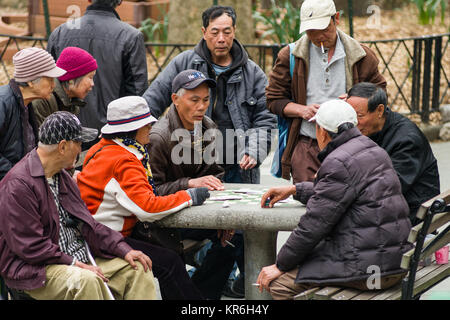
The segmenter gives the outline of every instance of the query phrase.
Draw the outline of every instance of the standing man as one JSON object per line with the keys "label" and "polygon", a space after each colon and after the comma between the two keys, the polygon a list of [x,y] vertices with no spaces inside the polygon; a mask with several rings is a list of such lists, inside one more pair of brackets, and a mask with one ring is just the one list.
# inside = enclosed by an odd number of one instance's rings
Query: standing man
{"label": "standing man", "polygon": [[348,93],[346,101],[355,109],[358,117],[358,127],[361,133],[369,137],[388,153],[401,183],[402,191],[410,210],[410,218],[413,225],[419,224],[420,220],[416,218],[416,214],[421,204],[440,193],[440,184],[438,166],[430,145],[427,139],[418,126],[404,116],[391,110],[387,105],[388,101],[386,93],[380,88],[371,83],[362,82],[352,87]]}
{"label": "standing man", "polygon": [[353,84],[364,81],[375,83],[385,89],[386,81],[378,70],[378,60],[373,52],[368,48],[338,29],[339,21],[339,14],[336,10],[333,0],[305,0],[301,8],[301,21],[300,34],[307,33],[297,41],[292,53],[295,59],[295,64],[292,80],[290,74],[290,50],[288,45],[280,51],[274,68],[270,76],[269,84],[266,89],[266,94],[268,107],[271,112],[285,118],[289,119],[289,132],[285,150],[281,158],[282,178],[289,180],[292,174],[293,182],[312,181],[320,165],[317,157],[319,150],[316,139],[315,124],[309,121],[316,113],[321,103],[338,97],[346,92]]}
{"label": "standing man", "polygon": [[94,80],[95,86],[85,100],[88,105],[80,110],[79,118],[83,125],[100,130],[106,123],[107,105],[112,101],[125,96],[142,95],[148,87],[148,79],[145,47],[143,34],[139,30],[120,20],[115,8],[121,4],[122,0],[89,0],[93,4],[88,6],[84,15],[80,18],[60,26],[53,31],[49,38],[47,49],[56,60],[65,47],[78,47],[87,51],[97,60],[98,68]]}
{"label": "standing man", "polygon": [[223,151],[218,157],[224,165],[225,172],[224,181],[231,183],[260,183],[259,165],[263,162],[270,148],[270,130],[276,127],[276,118],[267,111],[264,89],[267,84],[266,76],[256,63],[249,59],[248,55],[243,47],[235,38],[236,13],[232,7],[214,6],[203,12],[202,16],[203,24],[202,30],[203,38],[193,50],[188,50],[175,57],[151,85],[144,95],[151,109],[152,114],[159,117],[171,103],[172,81],[182,70],[193,69],[198,70],[208,77],[217,81],[217,88],[211,91],[210,104],[206,113],[217,125],[223,137]]}

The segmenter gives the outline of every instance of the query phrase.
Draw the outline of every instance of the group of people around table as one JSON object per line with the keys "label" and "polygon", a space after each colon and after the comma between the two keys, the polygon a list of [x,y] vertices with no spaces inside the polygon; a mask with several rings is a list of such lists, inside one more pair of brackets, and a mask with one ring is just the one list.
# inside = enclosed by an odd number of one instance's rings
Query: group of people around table
{"label": "group of people around table", "polygon": [[[232,7],[214,6],[202,13],[203,37],[196,47],[175,57],[148,88],[143,35],[122,21],[115,10],[121,0],[93,0],[76,30],[64,24],[54,30],[49,39],[48,52],[37,48],[22,49],[13,57],[14,79],[0,89],[0,275],[10,289],[22,292],[34,299],[156,299],[155,276],[158,280],[162,299],[220,299],[224,293],[244,297],[244,253],[243,230],[177,229],[181,239],[210,240],[200,264],[190,277],[182,257],[170,249],[136,237],[136,225],[149,224],[189,207],[203,204],[213,190],[224,190],[224,183],[260,183],[260,167],[272,145],[270,131],[277,127],[276,114],[289,122],[289,134],[281,161],[283,178],[293,181],[293,185],[269,189],[261,199],[261,207],[273,207],[275,203],[290,196],[306,205],[306,211],[277,256],[275,263],[262,269],[256,281],[260,290],[268,290],[275,299],[291,299],[298,293],[318,285],[336,285],[368,290],[369,266],[379,266],[382,290],[397,284],[406,274],[400,267],[401,255],[411,248],[407,238],[420,204],[439,193],[439,176],[436,159],[426,138],[415,124],[388,106],[385,80],[378,70],[378,60],[372,51],[338,29],[339,15],[332,0],[305,0],[300,11],[302,36],[291,51],[288,46],[281,50],[268,80],[235,37],[236,13]],[[244,137],[226,134],[231,130],[244,133]],[[291,76],[291,54],[295,62]]]}

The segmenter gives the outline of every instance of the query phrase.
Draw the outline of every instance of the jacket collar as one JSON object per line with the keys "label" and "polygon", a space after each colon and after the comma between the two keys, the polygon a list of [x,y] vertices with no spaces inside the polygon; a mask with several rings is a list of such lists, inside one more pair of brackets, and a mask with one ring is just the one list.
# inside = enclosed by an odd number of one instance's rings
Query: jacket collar
{"label": "jacket collar", "polygon": [[136,149],[128,146],[127,146],[121,142],[117,139],[115,139],[111,140],[129,152],[136,156],[136,158],[141,162],[144,157],[145,156]]}
{"label": "jacket collar", "polygon": [[16,99],[19,103],[20,105],[24,106],[23,96],[20,90],[19,86],[15,80],[13,79],[11,79],[9,85]]}
{"label": "jacket collar", "polygon": [[360,130],[356,127],[353,128],[348,130],[347,130],[339,135],[331,141],[328,144],[318,155],[318,158],[322,163],[326,157],[332,152],[348,141],[352,139],[361,135]]}
{"label": "jacket collar", "polygon": [[[34,148],[28,155],[28,165],[30,169],[30,175],[34,178],[42,178],[46,180],[45,177],[44,169],[41,161],[37,152],[37,148]],[[64,194],[67,193],[67,188],[65,184],[64,179],[60,179],[59,192]],[[62,170],[59,172],[61,177],[63,174]]]}
{"label": "jacket collar", "polygon": [[[352,71],[354,65],[363,58],[367,55],[365,51],[359,42],[338,29],[336,30],[345,50],[346,56],[345,62],[346,76],[346,87],[347,91],[353,86],[353,82]],[[296,57],[302,59],[306,65],[306,69],[309,70],[310,59],[309,58],[309,47],[310,41],[308,37],[305,35],[297,41],[292,53]]]}
{"label": "jacket collar", "polygon": [[[233,60],[230,69],[223,74],[230,74],[236,69],[243,66],[247,63],[248,59],[248,55],[245,49],[240,42],[236,39],[234,39],[231,51],[231,53]],[[204,39],[203,39],[195,46],[194,50],[200,57],[206,61],[212,69],[212,59],[211,54]]]}
{"label": "jacket collar", "polygon": [[105,13],[109,13],[114,16],[118,19],[121,20],[121,19],[119,15],[115,9],[110,6],[106,5],[96,4],[92,4],[86,8],[86,14],[90,14],[93,11],[102,11]]}

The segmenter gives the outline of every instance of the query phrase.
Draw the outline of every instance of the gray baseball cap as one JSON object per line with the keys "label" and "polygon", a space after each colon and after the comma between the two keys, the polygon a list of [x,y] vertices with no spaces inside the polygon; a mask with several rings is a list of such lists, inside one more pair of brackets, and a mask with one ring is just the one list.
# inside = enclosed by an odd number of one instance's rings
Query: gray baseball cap
{"label": "gray baseball cap", "polygon": [[172,81],[172,92],[174,93],[178,92],[180,88],[188,89],[188,90],[197,88],[201,84],[206,82],[210,88],[216,88],[216,81],[212,79],[208,78],[201,72],[197,70],[192,69],[188,69],[179,73]]}

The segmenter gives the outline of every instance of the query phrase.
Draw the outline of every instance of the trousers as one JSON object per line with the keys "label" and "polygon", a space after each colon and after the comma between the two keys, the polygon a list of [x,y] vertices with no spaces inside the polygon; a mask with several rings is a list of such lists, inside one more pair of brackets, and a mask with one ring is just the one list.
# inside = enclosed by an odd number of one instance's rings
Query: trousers
{"label": "trousers", "polygon": [[[297,294],[317,286],[317,284],[299,283],[295,283],[295,282],[299,269],[294,269],[285,273],[278,278],[272,281],[269,286],[271,294],[274,300],[292,300]],[[406,273],[381,277],[380,282],[380,289],[387,289],[399,283],[404,278]],[[368,290],[366,280],[362,280],[358,281],[354,281],[350,282],[329,284],[330,286],[334,286],[352,288],[365,291]],[[326,286],[324,283],[319,286]]]}
{"label": "trousers", "polygon": [[[111,300],[104,282],[94,272],[74,266],[64,265],[48,265],[46,268],[46,282],[44,287],[32,290],[26,290],[25,292],[34,299],[41,300]],[[145,272],[141,262],[136,262],[138,269],[134,270],[128,262],[121,258],[105,259],[96,257],[95,262],[108,280],[107,284],[116,300],[156,300],[156,291],[154,278],[152,272],[148,270]]]}
{"label": "trousers", "polygon": [[300,136],[296,146],[293,151],[291,159],[291,172],[293,179],[294,184],[306,181],[313,181],[316,173],[320,166],[320,162],[317,157],[317,156],[320,151],[316,139],[312,139],[308,137],[304,136]]}

